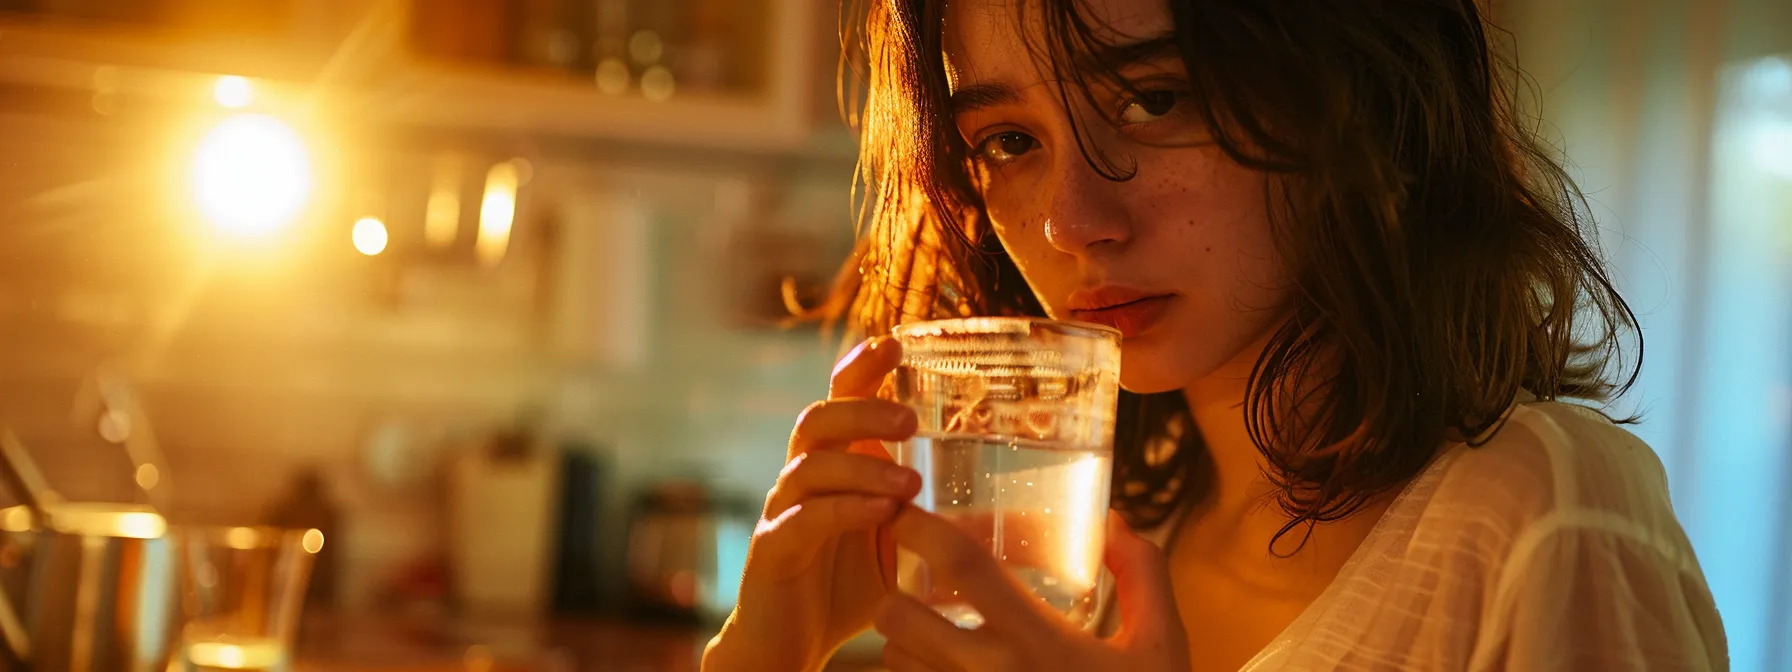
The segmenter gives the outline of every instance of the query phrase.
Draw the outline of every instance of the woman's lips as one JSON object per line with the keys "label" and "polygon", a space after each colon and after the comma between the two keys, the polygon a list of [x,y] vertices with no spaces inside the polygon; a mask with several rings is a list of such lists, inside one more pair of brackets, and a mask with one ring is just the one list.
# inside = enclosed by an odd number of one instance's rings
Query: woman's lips
{"label": "woman's lips", "polygon": [[1175,295],[1161,295],[1143,298],[1120,304],[1097,309],[1072,310],[1072,316],[1078,320],[1109,326],[1119,330],[1125,338],[1129,338],[1142,334],[1157,324],[1166,314]]}

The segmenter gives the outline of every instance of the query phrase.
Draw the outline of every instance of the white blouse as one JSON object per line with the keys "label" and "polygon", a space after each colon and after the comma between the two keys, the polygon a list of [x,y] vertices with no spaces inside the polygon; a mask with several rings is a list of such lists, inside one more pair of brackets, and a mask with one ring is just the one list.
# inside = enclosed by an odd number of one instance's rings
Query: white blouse
{"label": "white blouse", "polygon": [[1719,616],[1691,546],[1671,508],[1664,469],[1650,447],[1590,409],[1566,403],[1530,402],[1517,404],[1504,427],[1478,448],[1459,443],[1446,448],[1403,490],[1321,596],[1242,669],[1250,671],[1486,670],[1561,671],[1648,670],[1728,670],[1727,646]]}

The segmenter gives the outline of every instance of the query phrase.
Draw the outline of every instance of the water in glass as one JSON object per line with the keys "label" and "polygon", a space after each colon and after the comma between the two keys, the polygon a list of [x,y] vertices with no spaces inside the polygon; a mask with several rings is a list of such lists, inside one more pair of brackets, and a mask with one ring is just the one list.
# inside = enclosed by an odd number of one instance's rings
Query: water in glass
{"label": "water in glass", "polygon": [[[904,347],[904,361],[897,371],[897,398],[915,409],[920,419],[918,435],[894,448],[894,458],[922,474],[923,487],[913,504],[961,525],[1034,595],[1079,624],[1091,626],[1103,584],[1102,560],[1110,480],[1114,406],[1117,397],[1118,335],[1099,327],[1010,318],[979,318],[911,325],[896,332]],[[983,618],[912,553],[898,549],[898,587],[925,600],[960,627],[979,627]]]}

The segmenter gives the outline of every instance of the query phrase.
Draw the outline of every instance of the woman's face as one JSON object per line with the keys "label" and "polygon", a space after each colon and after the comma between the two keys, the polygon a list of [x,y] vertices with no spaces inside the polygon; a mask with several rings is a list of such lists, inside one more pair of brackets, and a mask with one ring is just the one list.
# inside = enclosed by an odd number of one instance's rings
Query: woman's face
{"label": "woman's face", "polygon": [[[1162,0],[1088,0],[1088,12],[1112,33],[1105,37],[1135,58],[1119,72],[1147,94],[1097,90],[1092,106],[1078,89],[1062,90],[1023,41],[1019,0],[953,0],[947,11],[945,45],[956,127],[977,158],[986,213],[1002,243],[1052,317],[1110,324],[1123,331],[1122,384],[1137,393],[1185,388],[1237,359],[1254,360],[1256,345],[1285,313],[1289,293],[1284,268],[1274,247],[1265,204],[1265,175],[1234,163],[1217,147],[1186,102],[1183,65],[1168,37],[1173,25]],[[1084,144],[1137,173],[1130,181],[1106,180],[1086,158],[1077,141],[1079,121]]]}

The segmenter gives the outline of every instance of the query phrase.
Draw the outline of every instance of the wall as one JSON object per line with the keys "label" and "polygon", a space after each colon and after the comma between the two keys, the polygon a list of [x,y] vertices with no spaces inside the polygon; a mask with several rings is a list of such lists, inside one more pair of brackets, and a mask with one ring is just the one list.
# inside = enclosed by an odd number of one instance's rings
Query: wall
{"label": "wall", "polygon": [[[620,510],[634,490],[661,477],[695,475],[756,501],[776,476],[791,419],[822,391],[836,347],[810,326],[783,332],[738,316],[742,270],[731,255],[755,232],[782,231],[813,242],[819,264],[843,257],[850,234],[846,196],[851,160],[838,153],[793,157],[676,153],[600,143],[407,135],[347,138],[329,160],[359,166],[350,184],[320,186],[321,209],[278,244],[234,248],[214,241],[200,223],[171,214],[163,150],[129,132],[97,137],[91,126],[53,117],[0,117],[0,135],[21,139],[0,168],[0,363],[0,407],[60,488],[79,498],[134,498],[127,461],[93,431],[95,418],[73,411],[77,390],[101,366],[133,382],[167,459],[176,520],[250,522],[269,509],[301,468],[321,468],[349,519],[334,548],[347,563],[340,594],[361,601],[401,563],[438,553],[445,539],[436,474],[443,456],[535,409],[549,440],[603,453],[611,463],[609,541],[619,542]],[[433,162],[450,150],[485,160],[524,155],[533,167],[508,260],[495,270],[440,262],[398,252],[420,233],[420,191]],[[347,221],[376,202],[393,229],[394,252],[370,259],[348,250]]]}

